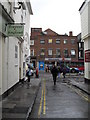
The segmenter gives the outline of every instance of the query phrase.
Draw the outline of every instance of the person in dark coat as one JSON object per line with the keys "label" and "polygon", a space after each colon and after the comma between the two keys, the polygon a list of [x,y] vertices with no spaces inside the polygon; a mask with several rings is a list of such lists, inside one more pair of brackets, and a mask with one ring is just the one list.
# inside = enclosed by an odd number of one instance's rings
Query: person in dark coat
{"label": "person in dark coat", "polygon": [[56,85],[56,79],[58,74],[58,70],[56,66],[55,65],[54,63],[52,70],[51,71],[53,77],[54,85]]}
{"label": "person in dark coat", "polygon": [[64,65],[63,69],[63,73],[64,79],[66,74],[66,69]]}

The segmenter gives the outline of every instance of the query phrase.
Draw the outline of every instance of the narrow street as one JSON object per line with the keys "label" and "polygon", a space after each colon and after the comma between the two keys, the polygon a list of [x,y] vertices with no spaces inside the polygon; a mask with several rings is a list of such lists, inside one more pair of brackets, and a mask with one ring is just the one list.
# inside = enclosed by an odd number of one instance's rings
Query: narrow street
{"label": "narrow street", "polygon": [[41,81],[41,85],[36,99],[35,104],[32,111],[31,116],[30,114],[29,118],[88,118],[88,105],[89,99],[88,101],[88,96],[84,93],[70,84],[70,81],[68,76],[66,76],[65,80],[62,78],[57,78],[57,82],[55,87],[53,84],[52,75],[49,73],[41,73],[40,75]]}

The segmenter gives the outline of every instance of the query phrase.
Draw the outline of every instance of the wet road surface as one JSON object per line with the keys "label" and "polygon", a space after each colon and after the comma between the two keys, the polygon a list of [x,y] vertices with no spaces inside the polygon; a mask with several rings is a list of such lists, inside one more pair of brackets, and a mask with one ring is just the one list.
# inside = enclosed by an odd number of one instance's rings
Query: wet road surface
{"label": "wet road surface", "polygon": [[81,92],[75,88],[70,85],[69,84],[69,80],[66,76],[65,81],[63,81],[63,78],[57,78],[57,82],[55,87],[53,84],[53,82],[51,74],[47,73],[43,73],[45,74],[40,74],[41,81],[41,85],[38,93],[34,107],[30,116],[28,117],[33,118],[88,118],[88,100],[86,99],[85,98],[83,94],[81,94]]}

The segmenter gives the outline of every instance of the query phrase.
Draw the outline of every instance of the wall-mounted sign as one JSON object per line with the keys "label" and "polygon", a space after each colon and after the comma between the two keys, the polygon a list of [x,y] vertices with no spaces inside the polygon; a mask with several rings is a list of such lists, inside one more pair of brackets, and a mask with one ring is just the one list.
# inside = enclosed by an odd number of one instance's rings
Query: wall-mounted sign
{"label": "wall-mounted sign", "polygon": [[85,50],[85,62],[90,62],[90,48],[89,50]]}
{"label": "wall-mounted sign", "polygon": [[12,36],[19,37],[23,36],[24,30],[24,24],[18,24],[20,23],[16,24],[15,23],[13,24],[7,24],[6,30],[7,34],[7,36]]}
{"label": "wall-mounted sign", "polygon": [[65,61],[63,60],[67,61],[71,61],[71,58],[45,58],[46,61],[51,61],[49,60],[58,61]]}

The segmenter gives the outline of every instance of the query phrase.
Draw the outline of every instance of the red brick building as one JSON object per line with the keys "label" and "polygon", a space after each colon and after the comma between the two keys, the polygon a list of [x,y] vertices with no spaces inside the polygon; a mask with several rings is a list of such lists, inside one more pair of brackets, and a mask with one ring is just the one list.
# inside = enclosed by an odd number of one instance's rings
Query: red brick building
{"label": "red brick building", "polygon": [[54,63],[58,65],[58,64],[62,63],[66,64],[70,66],[77,66],[81,64],[82,66],[83,64],[83,59],[81,62],[78,58],[78,40],[77,36],[73,36],[72,30],[71,32],[70,30],[69,35],[65,34],[64,35],[60,35],[50,29],[48,29],[43,32],[42,29],[43,28],[31,28],[31,35],[30,54],[31,60],[33,63],[35,68],[38,64],[40,66],[41,63],[41,67],[46,64],[46,65]]}

